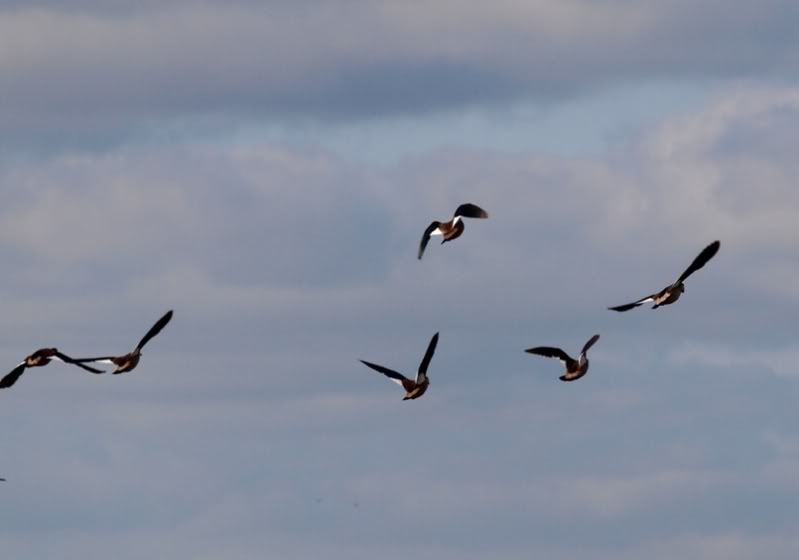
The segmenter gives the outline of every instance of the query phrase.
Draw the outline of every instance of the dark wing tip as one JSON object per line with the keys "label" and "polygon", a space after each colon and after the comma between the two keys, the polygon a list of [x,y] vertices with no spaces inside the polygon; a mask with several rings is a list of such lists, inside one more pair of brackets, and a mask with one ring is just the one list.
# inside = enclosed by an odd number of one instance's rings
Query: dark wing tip
{"label": "dark wing tip", "polygon": [[590,348],[599,340],[600,336],[599,334],[595,334],[586,342],[582,350],[583,354],[587,352],[589,348]]}
{"label": "dark wing tip", "polygon": [[151,328],[140,341],[135,349],[140,350],[169,323],[173,315],[173,310],[170,310],[163,315]]}
{"label": "dark wing tip", "polygon": [[25,370],[26,366],[24,362],[20,364],[0,380],[0,389],[7,388],[13,386]]}
{"label": "dark wing tip", "polygon": [[435,351],[438,342],[439,336],[439,332],[436,332],[432,337],[429,343],[424,356],[420,365],[418,371],[426,374],[427,369]]}
{"label": "dark wing tip", "polygon": [[686,279],[692,274],[703,267],[710,260],[716,255],[720,247],[720,241],[716,240],[703,249],[700,253],[678,279],[676,283],[680,283]]}
{"label": "dark wing tip", "polygon": [[455,211],[454,216],[461,216],[471,218],[488,218],[488,214],[485,210],[474,204],[470,203],[461,204]]}
{"label": "dark wing tip", "polygon": [[630,304],[626,304],[618,306],[612,307],[608,307],[608,310],[611,310],[619,312],[623,312],[628,311],[640,305],[642,305],[638,303],[628,303]]}
{"label": "dark wing tip", "polygon": [[419,245],[418,254],[418,259],[421,260],[432,233],[441,223],[437,221],[433,221],[425,230]]}

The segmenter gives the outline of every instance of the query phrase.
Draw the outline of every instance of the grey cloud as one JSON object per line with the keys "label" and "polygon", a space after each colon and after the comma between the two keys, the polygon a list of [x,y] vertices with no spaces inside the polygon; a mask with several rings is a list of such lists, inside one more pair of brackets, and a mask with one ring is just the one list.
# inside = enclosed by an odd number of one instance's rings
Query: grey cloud
{"label": "grey cloud", "polygon": [[143,131],[158,123],[208,118],[224,122],[358,119],[401,114],[417,115],[529,99],[552,101],[631,81],[729,78],[794,81],[796,5],[786,0],[731,6],[710,0],[702,2],[499,2],[487,7],[444,2],[423,5],[386,2],[251,3],[181,2],[149,4],[139,10],[118,10],[87,1],[68,11],[43,2],[38,8],[6,4],[0,30],[0,56],[4,95],[0,121],[4,132],[1,144],[9,150],[67,140],[94,143]]}
{"label": "grey cloud", "polygon": [[[701,111],[670,119],[637,144],[618,147],[624,158],[575,159],[456,150],[431,153],[387,167],[356,166],[332,155],[265,144],[241,146],[162,146],[19,161],[1,171],[0,256],[8,266],[3,276],[2,355],[10,367],[36,346],[54,343],[76,354],[127,350],[166,308],[175,307],[175,320],[148,346],[138,369],[122,376],[92,376],[58,363],[31,371],[0,399],[2,498],[0,533],[6,554],[16,557],[245,558],[266,554],[289,558],[529,558],[532,551],[553,558],[730,558],[763,549],[779,560],[795,557],[796,481],[795,377],[772,375],[762,352],[793,356],[795,313],[778,281],[791,284],[796,234],[793,158],[786,151],[756,151],[747,166],[769,180],[762,197],[738,180],[740,148],[788,125],[763,117],[777,108],[786,119],[796,119],[794,90],[753,90],[726,95]],[[718,256],[690,281],[685,298],[669,309],[616,315],[604,309],[670,282],[703,245],[716,237],[724,243]],[[430,334],[443,333],[430,372],[432,387],[424,399],[404,404],[397,387],[357,363],[360,357],[411,371]],[[468,200],[491,211],[490,220],[469,222],[463,237],[416,260],[415,247],[426,224]],[[592,332],[601,332],[588,375],[575,385],[558,382],[559,364],[526,356],[522,349],[538,343],[578,347]],[[779,277],[767,284],[752,263]],[[733,347],[733,360],[716,358]]]}

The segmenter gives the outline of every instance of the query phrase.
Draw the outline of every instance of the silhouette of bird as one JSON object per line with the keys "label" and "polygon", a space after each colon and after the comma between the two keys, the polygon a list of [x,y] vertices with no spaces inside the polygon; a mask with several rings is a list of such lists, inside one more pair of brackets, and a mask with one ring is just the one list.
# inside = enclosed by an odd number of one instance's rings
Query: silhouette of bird
{"label": "silhouette of bird", "polygon": [[488,217],[488,213],[480,207],[470,203],[466,203],[459,206],[456,210],[452,219],[446,222],[433,221],[426,229],[421,240],[418,253],[418,259],[421,259],[431,236],[442,235],[442,244],[455,239],[463,233],[465,226],[462,218],[479,218],[483,219]]}
{"label": "silhouette of bird", "polygon": [[585,344],[577,360],[572,358],[560,348],[550,347],[536,347],[525,350],[525,352],[551,358],[557,358],[566,366],[566,372],[559,379],[565,382],[577,380],[586,374],[589,366],[589,361],[587,357],[587,352],[589,348],[595,344],[600,337],[600,334],[594,334]]}
{"label": "silhouette of bird", "polygon": [[44,348],[36,351],[27,357],[10,372],[0,379],[0,389],[13,386],[21,376],[27,368],[44,366],[54,360],[75,365],[83,369],[96,374],[102,374],[104,371],[84,365],[77,360],[69,357],[59,351],[55,348]]}
{"label": "silhouette of bird", "polygon": [[115,365],[117,369],[112,372],[114,374],[119,374],[133,370],[137,365],[141,356],[141,351],[144,346],[165,327],[172,317],[174,311],[170,310],[159,319],[144,336],[132,352],[121,356],[109,356],[79,359],[74,361],[82,363],[93,362],[107,363]]}
{"label": "silhouette of bird", "polygon": [[658,307],[671,304],[677,301],[685,290],[684,281],[692,274],[703,267],[718,252],[720,245],[720,241],[716,240],[705,248],[694,260],[675,282],[658,292],[631,303],[607,308],[610,310],[621,312],[627,311],[648,302],[654,302],[652,309],[657,309]]}
{"label": "silhouette of bird", "polygon": [[383,374],[400,385],[405,389],[406,394],[402,400],[415,399],[423,395],[429,386],[429,379],[427,375],[427,370],[437,345],[439,333],[435,333],[430,342],[423,358],[419,366],[415,380],[410,379],[395,371],[376,364],[361,360],[363,364]]}

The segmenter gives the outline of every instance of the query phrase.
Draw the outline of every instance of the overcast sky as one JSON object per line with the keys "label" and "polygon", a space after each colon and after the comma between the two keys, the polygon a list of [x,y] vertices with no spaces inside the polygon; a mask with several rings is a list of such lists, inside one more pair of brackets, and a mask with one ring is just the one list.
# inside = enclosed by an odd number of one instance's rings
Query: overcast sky
{"label": "overcast sky", "polygon": [[[0,1],[0,256],[3,260],[0,358],[8,371],[37,348],[55,346],[74,357],[128,352],[168,308],[175,318],[147,347],[135,372],[98,377],[60,363],[27,371],[15,386],[0,394],[0,526],[3,558],[74,560],[87,558],[417,560],[519,559],[674,560],[795,559],[799,553],[799,344],[796,339],[799,218],[799,4],[791,0],[502,0],[491,2],[295,1]],[[687,281],[684,297],[674,306],[619,314],[606,310],[667,286],[715,238],[722,241],[717,257]],[[463,201],[482,205],[491,219],[467,221],[464,236],[450,244],[431,243],[422,262],[415,259],[420,236],[431,220],[448,218]],[[433,333],[441,332],[424,398],[403,402],[400,388],[358,362],[359,358],[413,375]],[[560,346],[573,355],[596,332],[589,373],[576,383],[560,383],[561,363],[522,352],[533,345]]]}

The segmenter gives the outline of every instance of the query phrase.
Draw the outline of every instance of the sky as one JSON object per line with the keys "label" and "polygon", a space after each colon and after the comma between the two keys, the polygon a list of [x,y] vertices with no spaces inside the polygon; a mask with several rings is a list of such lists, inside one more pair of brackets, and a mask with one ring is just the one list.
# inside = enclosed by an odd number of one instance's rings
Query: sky
{"label": "sky", "polygon": [[[0,256],[4,260],[0,354],[8,371],[36,349],[53,346],[75,357],[127,353],[166,310],[174,309],[173,321],[146,346],[139,366],[129,374],[96,376],[58,363],[29,370],[0,396],[0,514],[3,557],[74,560],[85,558],[427,560],[516,559],[671,560],[795,559],[799,553],[799,426],[799,344],[796,340],[799,216],[799,4],[791,0],[530,0],[398,2],[382,1],[0,1]],[[722,240],[718,256],[688,280],[680,302],[658,310],[607,311],[667,286],[714,239]],[[491,218],[467,221],[463,237],[416,258],[419,238],[430,221],[446,219],[464,201],[481,205]],[[364,358],[412,376],[433,333],[441,334],[424,397],[403,403],[401,389],[358,361]],[[597,332],[587,376],[562,384],[560,362],[524,353],[531,346],[559,346],[573,355]]]}

